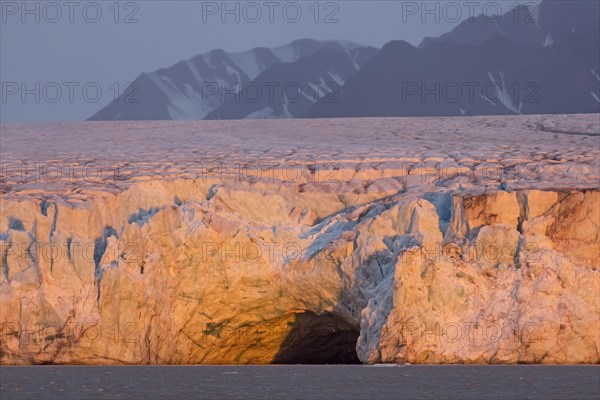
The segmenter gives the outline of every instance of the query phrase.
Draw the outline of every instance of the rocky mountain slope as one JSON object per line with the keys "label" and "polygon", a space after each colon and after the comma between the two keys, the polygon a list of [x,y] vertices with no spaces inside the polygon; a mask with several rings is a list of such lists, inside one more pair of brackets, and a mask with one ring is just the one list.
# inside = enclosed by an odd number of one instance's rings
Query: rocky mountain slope
{"label": "rocky mountain slope", "polygon": [[391,41],[380,50],[345,42],[302,39],[274,49],[258,48],[239,54],[217,50],[151,73],[141,75],[118,98],[89,119],[94,120],[150,120],[314,118],[405,116],[439,116],[596,113],[600,111],[600,3],[596,1],[545,0],[540,3],[519,6],[501,16],[483,15],[465,20],[451,31],[437,38],[425,38],[417,48],[400,40]]}
{"label": "rocky mountain slope", "polygon": [[581,29],[594,24],[598,27],[598,19],[600,15],[600,3],[595,1],[579,0],[544,0],[538,4],[534,3],[524,4],[514,8],[503,15],[493,15],[489,10],[483,15],[467,19],[450,32],[436,38],[426,37],[418,47],[424,48],[435,43],[452,42],[458,44],[477,46],[482,45],[494,35],[501,35],[518,44],[527,45],[548,46],[554,43],[564,41]]}
{"label": "rocky mountain slope", "polygon": [[[347,79],[375,54],[376,49],[346,42],[303,39],[275,48],[259,48],[237,53],[229,53],[219,49],[153,72],[141,74],[119,97],[90,118],[92,120],[184,120],[202,119],[211,114],[210,119],[231,118],[269,118],[298,116],[298,108],[303,111],[327,94],[337,90]],[[293,100],[290,111],[284,97]],[[265,107],[257,108],[262,103]]]}
{"label": "rocky mountain slope", "polygon": [[238,92],[237,96],[232,96],[215,110],[207,114],[206,119],[256,119],[279,118],[295,118],[304,117],[312,106],[318,103],[337,102],[336,94],[347,80],[378,52],[373,48],[362,47],[349,52],[343,49],[323,48],[292,63],[279,63],[266,70],[243,89]]}
{"label": "rocky mountain slope", "polygon": [[452,31],[436,39],[427,39],[417,48],[401,40],[387,43],[378,54],[358,72],[352,76],[336,95],[337,102],[316,103],[306,115],[309,117],[440,116],[581,113],[600,113],[600,2],[569,2],[544,0],[537,11],[529,20],[526,6],[507,13],[494,23],[488,15],[465,21]]}
{"label": "rocky mountain slope", "polygon": [[597,115],[557,116],[339,120],[158,122],[3,125],[0,229],[2,281],[0,285],[1,364],[59,363],[76,364],[319,363],[599,363],[600,127]]}

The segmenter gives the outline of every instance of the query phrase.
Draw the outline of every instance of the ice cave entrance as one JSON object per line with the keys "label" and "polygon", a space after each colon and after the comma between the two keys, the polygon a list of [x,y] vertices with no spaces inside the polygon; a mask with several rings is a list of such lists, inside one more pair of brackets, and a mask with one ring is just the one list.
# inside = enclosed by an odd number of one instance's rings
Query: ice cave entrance
{"label": "ice cave entrance", "polygon": [[283,342],[273,362],[277,364],[360,364],[356,351],[356,345],[359,334],[358,328],[352,326],[340,317],[330,313],[319,315],[309,312],[305,312],[296,315],[296,320],[290,332]]}

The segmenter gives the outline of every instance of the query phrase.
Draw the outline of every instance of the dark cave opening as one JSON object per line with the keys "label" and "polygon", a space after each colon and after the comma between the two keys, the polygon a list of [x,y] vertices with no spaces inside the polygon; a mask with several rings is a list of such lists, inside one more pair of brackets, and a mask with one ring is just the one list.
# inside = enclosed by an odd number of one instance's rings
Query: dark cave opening
{"label": "dark cave opening", "polygon": [[338,316],[330,313],[318,315],[308,311],[297,315],[291,331],[282,344],[273,362],[275,364],[361,364],[356,352],[356,345],[360,331]]}

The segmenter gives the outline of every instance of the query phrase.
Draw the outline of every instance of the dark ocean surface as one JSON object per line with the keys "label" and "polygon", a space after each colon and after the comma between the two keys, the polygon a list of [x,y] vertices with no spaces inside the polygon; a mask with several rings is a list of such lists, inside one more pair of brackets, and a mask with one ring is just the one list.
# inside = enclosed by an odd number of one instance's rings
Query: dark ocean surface
{"label": "dark ocean surface", "polygon": [[387,366],[335,365],[330,366],[280,365],[274,366],[29,366],[0,368],[0,396],[1,400],[18,399],[285,399],[475,399],[600,399],[600,366],[537,366],[531,365],[485,366],[460,365],[446,366]]}

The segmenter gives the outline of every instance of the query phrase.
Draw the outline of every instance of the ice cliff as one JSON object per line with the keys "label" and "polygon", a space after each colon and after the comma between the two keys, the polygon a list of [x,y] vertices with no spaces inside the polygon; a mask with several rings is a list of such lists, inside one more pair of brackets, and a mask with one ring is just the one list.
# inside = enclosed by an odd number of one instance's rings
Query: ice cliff
{"label": "ice cliff", "polygon": [[600,123],[597,115],[555,116],[234,122],[154,122],[3,125],[0,237],[2,246],[0,306],[2,364],[59,363],[107,364],[334,363],[599,363],[600,359]]}

